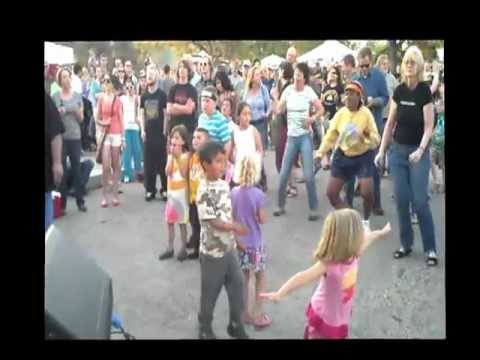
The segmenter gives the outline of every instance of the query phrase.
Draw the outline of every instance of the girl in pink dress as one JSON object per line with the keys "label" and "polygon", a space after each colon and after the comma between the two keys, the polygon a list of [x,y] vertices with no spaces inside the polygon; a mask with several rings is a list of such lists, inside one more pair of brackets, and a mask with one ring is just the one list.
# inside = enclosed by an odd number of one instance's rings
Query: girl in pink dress
{"label": "girl in pink dress", "polygon": [[344,339],[348,337],[348,332],[352,311],[357,275],[358,259],[369,246],[376,240],[386,237],[391,231],[390,222],[381,230],[371,231],[365,231],[362,225],[361,216],[356,210],[346,208],[331,212],[326,219],[318,246],[314,254],[315,264],[308,269],[294,275],[276,292],[259,294],[262,299],[278,301],[294,290],[314,281],[320,281],[306,309],[307,322],[304,335],[304,339]]}

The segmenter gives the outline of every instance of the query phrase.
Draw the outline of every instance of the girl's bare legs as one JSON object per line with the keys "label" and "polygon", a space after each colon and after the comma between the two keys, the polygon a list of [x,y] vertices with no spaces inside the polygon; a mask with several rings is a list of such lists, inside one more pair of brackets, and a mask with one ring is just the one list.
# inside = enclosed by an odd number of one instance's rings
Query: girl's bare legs
{"label": "girl's bare legs", "polygon": [[175,225],[173,224],[168,223],[168,250],[166,251],[173,251],[174,249],[175,228]]}
{"label": "girl's bare legs", "polygon": [[360,188],[360,193],[363,199],[364,215],[364,220],[368,220],[370,216],[373,205],[374,200],[373,195],[373,178],[359,178],[358,180]]}
{"label": "girl's bare legs", "polygon": [[245,305],[244,309],[243,320],[244,324],[252,322],[252,315],[250,309],[249,293],[249,289],[250,271],[248,270],[242,270],[244,277],[244,303]]}
{"label": "girl's bare legs", "polygon": [[266,288],[266,281],[265,272],[263,271],[259,271],[255,273],[256,282],[255,285],[256,294],[255,301],[255,307],[254,314],[255,318],[263,314],[263,305],[262,307],[263,302],[259,296],[259,294],[265,292]]}
{"label": "girl's bare legs", "polygon": [[108,194],[110,185],[111,171],[111,147],[108,145],[104,145],[102,155],[102,190],[103,198],[102,203],[108,201]]}
{"label": "girl's bare legs", "polygon": [[113,196],[112,196],[114,201],[118,202],[118,195],[120,176],[120,147],[111,147],[111,151],[112,163],[113,174],[112,178],[113,184],[112,188]]}
{"label": "girl's bare legs", "polygon": [[[186,252],[187,234],[187,228],[186,224],[180,224],[181,242],[182,242],[181,247],[180,253],[185,252]],[[173,244],[172,245],[173,247]]]}

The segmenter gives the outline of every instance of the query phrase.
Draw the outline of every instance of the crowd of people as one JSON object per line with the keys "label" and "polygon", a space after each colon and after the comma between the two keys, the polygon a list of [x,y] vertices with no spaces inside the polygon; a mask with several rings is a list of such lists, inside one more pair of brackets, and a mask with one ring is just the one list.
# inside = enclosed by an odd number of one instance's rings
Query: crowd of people
{"label": "crowd of people", "polygon": [[[392,176],[401,245],[392,256],[397,259],[410,255],[413,243],[412,216],[417,217],[428,266],[434,266],[438,263],[433,219],[429,203],[430,193],[445,191],[444,139],[444,92],[443,69],[424,61],[421,51],[413,46],[407,50],[401,64],[400,79],[390,72],[388,55],[374,56],[369,48],[360,49],[356,58],[349,54],[339,63],[324,67],[298,63],[295,47],[288,48],[286,59],[279,67],[262,65],[258,59],[214,66],[210,57],[183,57],[172,70],[168,64],[161,68],[148,57],[136,74],[131,60],[114,59],[114,68],[109,70],[109,58],[91,51],[87,66],[62,67],[46,66],[45,123],[46,180],[45,205],[45,232],[53,221],[51,190],[60,189],[64,214],[70,185],[79,211],[86,212],[85,183],[81,158],[82,151],[96,150],[98,163],[102,163],[102,208],[121,206],[119,191],[120,182],[143,181],[147,203],[158,195],[165,203],[165,219],[168,226],[168,243],[158,260],[174,258],[175,224],[180,228],[180,248],[176,257],[178,261],[201,258],[201,291],[199,320],[199,339],[216,338],[211,326],[215,304],[222,287],[226,288],[230,305],[229,335],[236,338],[248,338],[244,325],[267,328],[272,320],[263,310],[262,303],[267,300],[277,301],[304,284],[319,280],[319,285],[308,306],[305,338],[347,338],[359,257],[374,240],[386,237],[391,231],[389,223],[381,230],[370,230],[370,215],[384,216],[381,201],[381,177]],[[315,255],[315,265],[291,278],[276,292],[266,292],[266,252],[261,226],[266,220],[265,206],[268,190],[264,159],[266,152],[273,147],[279,180],[274,216],[287,216],[286,198],[298,196],[298,182],[306,184],[309,222],[319,220],[316,174],[320,169],[331,170],[325,193],[334,209],[326,218]],[[248,280],[255,273],[255,305],[248,308]],[[352,207],[356,193],[363,198],[363,217]],[[434,179],[429,193],[429,175]],[[191,225],[191,234],[188,239],[187,223]],[[161,182],[157,190],[157,174]]]}

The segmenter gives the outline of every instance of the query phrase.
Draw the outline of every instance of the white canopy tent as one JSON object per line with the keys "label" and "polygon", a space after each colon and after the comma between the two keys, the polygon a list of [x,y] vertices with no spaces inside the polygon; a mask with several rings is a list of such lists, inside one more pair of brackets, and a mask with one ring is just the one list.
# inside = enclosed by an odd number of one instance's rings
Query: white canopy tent
{"label": "white canopy tent", "polygon": [[261,64],[263,65],[270,66],[274,68],[278,68],[283,61],[285,61],[285,59],[281,57],[274,54],[271,54],[273,55],[268,56],[261,60]]}
{"label": "white canopy tent", "polygon": [[75,63],[74,49],[70,47],[56,44],[51,42],[45,42],[44,49],[45,50],[44,55],[44,61],[46,64],[65,65],[71,64]]}
{"label": "white canopy tent", "polygon": [[323,64],[331,64],[337,61],[341,61],[345,55],[349,54],[356,55],[356,52],[352,50],[338,41],[334,40],[327,40],[319,46],[304,54],[297,59],[298,62],[314,62],[319,61]]}

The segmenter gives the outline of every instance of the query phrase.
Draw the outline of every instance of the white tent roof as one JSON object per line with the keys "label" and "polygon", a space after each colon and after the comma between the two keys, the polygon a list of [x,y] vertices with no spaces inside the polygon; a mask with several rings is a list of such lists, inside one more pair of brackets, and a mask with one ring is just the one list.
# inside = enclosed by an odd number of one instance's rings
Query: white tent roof
{"label": "white tent roof", "polygon": [[338,41],[334,40],[327,40],[319,46],[308,52],[299,57],[297,61],[300,62],[307,62],[320,61],[323,63],[331,63],[342,60],[345,55],[350,54],[355,55],[356,52],[352,50]]}
{"label": "white tent roof", "polygon": [[48,64],[64,65],[71,64],[75,63],[74,53],[74,49],[70,47],[56,44],[49,42],[44,42],[44,49],[45,50],[44,57],[44,62]]}
{"label": "white tent roof", "polygon": [[261,64],[264,65],[271,66],[275,68],[279,67],[282,62],[286,60],[285,59],[281,57],[274,54],[271,54],[273,55],[268,56],[261,60]]}

